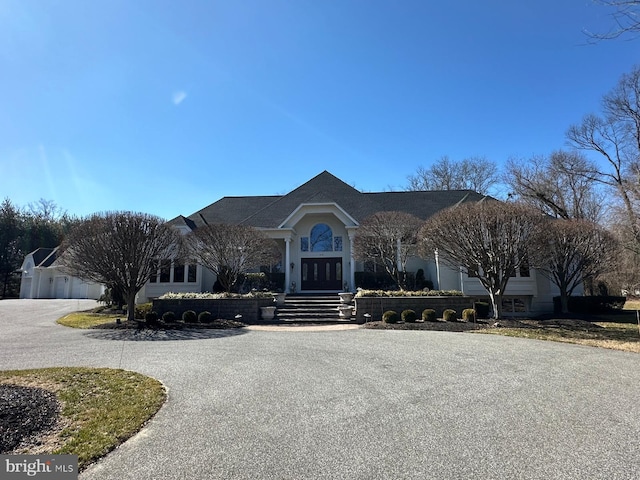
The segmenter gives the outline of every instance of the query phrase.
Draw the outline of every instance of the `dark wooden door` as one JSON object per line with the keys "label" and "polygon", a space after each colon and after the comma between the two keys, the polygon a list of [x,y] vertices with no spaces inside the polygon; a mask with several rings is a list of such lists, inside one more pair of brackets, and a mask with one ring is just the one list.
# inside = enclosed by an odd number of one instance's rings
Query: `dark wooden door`
{"label": "dark wooden door", "polygon": [[301,264],[302,268],[301,277],[302,277],[301,290],[338,290],[342,289],[342,259],[338,257],[336,258],[303,258]]}

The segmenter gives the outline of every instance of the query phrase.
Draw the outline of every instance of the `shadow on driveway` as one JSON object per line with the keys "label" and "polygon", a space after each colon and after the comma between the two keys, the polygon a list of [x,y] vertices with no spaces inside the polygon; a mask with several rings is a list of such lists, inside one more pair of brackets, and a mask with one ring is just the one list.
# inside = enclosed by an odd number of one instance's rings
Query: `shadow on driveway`
{"label": "shadow on driveway", "polygon": [[227,329],[171,329],[167,330],[159,329],[91,329],[84,333],[85,336],[96,339],[103,340],[130,341],[165,341],[192,340],[213,339],[241,335],[248,332],[243,328],[231,328]]}

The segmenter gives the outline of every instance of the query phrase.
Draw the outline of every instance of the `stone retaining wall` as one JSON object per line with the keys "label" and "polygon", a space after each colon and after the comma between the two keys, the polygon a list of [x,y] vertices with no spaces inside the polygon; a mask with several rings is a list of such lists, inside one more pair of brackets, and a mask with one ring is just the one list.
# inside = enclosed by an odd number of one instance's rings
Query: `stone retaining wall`
{"label": "stone retaining wall", "polygon": [[265,306],[273,306],[274,302],[273,298],[225,298],[223,299],[154,299],[152,310],[158,313],[159,317],[164,313],[170,311],[174,312],[177,318],[181,318],[182,314],[186,311],[191,310],[195,311],[197,315],[204,311],[208,311],[217,319],[222,319],[233,320],[238,314],[242,315],[242,321],[248,323],[256,322],[260,320],[260,307]]}
{"label": "stone retaining wall", "polygon": [[399,314],[404,310],[409,309],[414,310],[420,319],[423,310],[429,308],[435,310],[438,318],[442,318],[442,312],[446,309],[452,309],[457,312],[458,318],[462,318],[462,310],[469,308],[473,308],[473,298],[464,296],[425,296],[421,297],[357,297],[354,299],[356,307],[356,322],[362,322],[366,321],[364,315],[367,313],[371,315],[370,321],[380,321],[384,312],[388,310],[394,310]]}

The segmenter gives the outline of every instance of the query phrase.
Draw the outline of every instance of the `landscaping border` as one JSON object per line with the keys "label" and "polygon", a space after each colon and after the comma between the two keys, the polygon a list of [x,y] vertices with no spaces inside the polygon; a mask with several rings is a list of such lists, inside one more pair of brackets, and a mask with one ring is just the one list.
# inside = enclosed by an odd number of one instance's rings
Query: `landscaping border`
{"label": "landscaping border", "polygon": [[154,299],[152,309],[161,317],[166,312],[174,312],[177,318],[181,318],[183,313],[188,310],[192,310],[198,314],[205,311],[210,312],[215,319],[234,320],[237,315],[242,315],[242,322],[247,323],[253,323],[261,321],[260,312],[260,307],[274,305],[274,298],[231,298],[209,299]]}
{"label": "landscaping border", "polygon": [[376,321],[381,320],[384,312],[388,310],[393,310],[397,312],[401,312],[407,309],[414,310],[419,318],[423,310],[429,308],[435,310],[437,317],[441,319],[444,309],[455,309],[460,319],[464,309],[473,308],[474,297],[464,296],[367,296],[363,297],[355,297],[356,313],[356,322],[364,322],[368,319],[363,315],[367,314],[371,315],[368,321]]}

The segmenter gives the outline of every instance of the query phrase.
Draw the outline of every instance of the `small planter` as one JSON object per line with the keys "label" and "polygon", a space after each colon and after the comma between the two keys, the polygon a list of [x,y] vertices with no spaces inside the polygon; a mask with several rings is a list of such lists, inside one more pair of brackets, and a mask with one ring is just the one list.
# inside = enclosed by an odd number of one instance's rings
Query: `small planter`
{"label": "small planter", "polygon": [[340,318],[351,318],[353,314],[353,306],[346,305],[342,305],[338,307],[339,315]]}
{"label": "small planter", "polygon": [[354,294],[350,292],[342,292],[338,293],[339,297],[340,297],[341,303],[345,304],[349,304],[353,301]]}
{"label": "small planter", "polygon": [[267,306],[265,307],[260,307],[261,312],[261,316],[263,320],[272,320],[275,316],[276,307],[274,306]]}
{"label": "small planter", "polygon": [[286,293],[282,293],[278,292],[279,293],[272,293],[272,294],[274,298],[274,301],[278,307],[284,305],[286,296]]}

